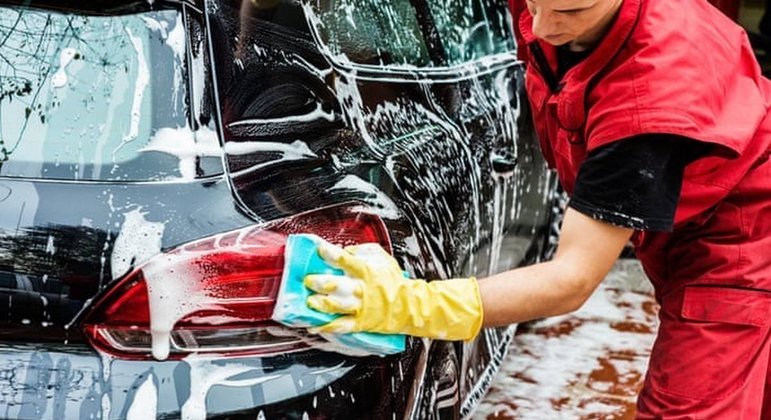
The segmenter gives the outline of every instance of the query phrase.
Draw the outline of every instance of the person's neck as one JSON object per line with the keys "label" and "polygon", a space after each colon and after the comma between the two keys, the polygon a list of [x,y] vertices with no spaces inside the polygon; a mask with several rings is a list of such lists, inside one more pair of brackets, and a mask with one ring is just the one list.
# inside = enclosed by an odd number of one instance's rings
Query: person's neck
{"label": "person's neck", "polygon": [[596,27],[580,38],[570,42],[568,46],[570,51],[579,52],[591,50],[595,48],[609,31],[617,16],[623,2],[623,0],[617,0],[607,13],[598,23]]}

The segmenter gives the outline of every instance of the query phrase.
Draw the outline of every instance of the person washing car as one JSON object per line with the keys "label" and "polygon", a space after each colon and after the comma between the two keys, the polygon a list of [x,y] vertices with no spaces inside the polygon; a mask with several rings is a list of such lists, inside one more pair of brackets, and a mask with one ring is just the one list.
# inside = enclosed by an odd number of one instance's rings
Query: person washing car
{"label": "person washing car", "polygon": [[469,340],[484,327],[493,327],[571,312],[581,306],[604,278],[629,239],[654,286],[660,308],[660,328],[638,403],[638,418],[771,418],[771,126],[771,82],[763,78],[744,31],[704,0],[527,0],[513,0],[512,9],[521,52],[527,61],[526,86],[542,151],[571,198],[562,225],[560,243],[553,260],[479,279],[470,278],[431,282],[404,279],[397,261],[376,245],[319,248],[322,258],[343,269],[347,276],[309,275],[304,282],[317,293],[308,299],[308,305],[322,311],[345,315],[318,329],[337,333],[359,331],[405,334],[451,340]]}

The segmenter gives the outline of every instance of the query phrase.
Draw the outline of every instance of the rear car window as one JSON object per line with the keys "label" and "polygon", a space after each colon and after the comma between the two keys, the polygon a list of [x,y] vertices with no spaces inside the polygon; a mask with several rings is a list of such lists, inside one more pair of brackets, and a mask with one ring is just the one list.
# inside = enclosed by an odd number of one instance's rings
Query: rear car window
{"label": "rear car window", "polygon": [[[218,139],[214,133],[190,130],[186,54],[186,32],[181,12],[177,10],[161,10],[121,15],[103,16],[59,12],[19,6],[0,6],[0,175],[10,177],[80,180],[161,180],[196,177],[206,173],[206,163],[199,157],[217,154]],[[196,148],[207,151],[198,154]]]}

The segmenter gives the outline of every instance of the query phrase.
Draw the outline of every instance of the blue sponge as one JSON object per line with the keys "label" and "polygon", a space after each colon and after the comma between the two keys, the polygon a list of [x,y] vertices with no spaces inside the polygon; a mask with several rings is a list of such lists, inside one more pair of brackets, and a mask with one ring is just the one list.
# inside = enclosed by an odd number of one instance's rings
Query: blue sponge
{"label": "blue sponge", "polygon": [[[288,237],[285,250],[285,262],[282,279],[272,319],[286,326],[303,328],[316,327],[326,324],[340,316],[317,311],[305,305],[307,298],[314,293],[303,284],[304,277],[308,274],[323,274],[344,275],[343,271],[328,264],[317,253],[318,244],[324,240],[313,234],[293,234]],[[353,355],[385,355],[398,353],[405,350],[406,339],[404,335],[365,333],[322,334],[332,345],[325,348]]]}

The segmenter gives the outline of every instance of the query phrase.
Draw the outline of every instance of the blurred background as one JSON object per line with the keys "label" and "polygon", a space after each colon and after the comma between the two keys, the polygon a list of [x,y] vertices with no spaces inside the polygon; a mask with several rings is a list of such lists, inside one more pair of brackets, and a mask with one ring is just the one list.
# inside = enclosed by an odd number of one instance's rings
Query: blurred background
{"label": "blurred background", "polygon": [[731,17],[738,21],[749,33],[751,42],[755,48],[756,55],[767,77],[771,75],[771,15],[763,19],[764,15],[771,0],[712,0],[711,2]]}

